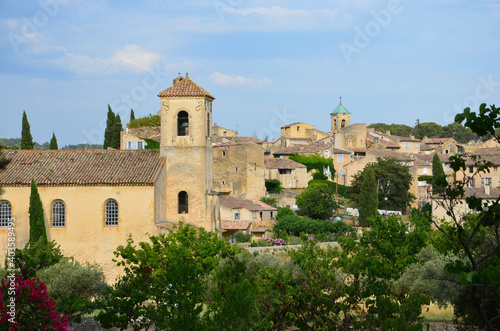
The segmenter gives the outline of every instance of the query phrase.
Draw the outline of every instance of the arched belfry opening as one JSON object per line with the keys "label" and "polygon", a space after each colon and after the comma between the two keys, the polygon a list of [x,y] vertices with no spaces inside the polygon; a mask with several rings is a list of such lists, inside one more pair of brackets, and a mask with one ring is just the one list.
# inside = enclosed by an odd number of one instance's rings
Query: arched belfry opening
{"label": "arched belfry opening", "polygon": [[177,120],[177,135],[180,136],[188,136],[189,134],[189,116],[187,112],[185,111],[181,111],[178,113]]}
{"label": "arched belfry opening", "polygon": [[346,126],[346,122],[345,119],[342,119],[341,124],[341,128],[344,128]]}

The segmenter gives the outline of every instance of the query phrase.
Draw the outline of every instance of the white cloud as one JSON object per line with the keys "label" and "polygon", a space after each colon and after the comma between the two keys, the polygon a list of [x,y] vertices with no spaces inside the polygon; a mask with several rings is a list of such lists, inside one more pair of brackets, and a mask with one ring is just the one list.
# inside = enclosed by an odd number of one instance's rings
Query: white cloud
{"label": "white cloud", "polygon": [[66,53],[64,57],[54,60],[55,63],[79,74],[109,75],[123,71],[140,72],[138,73],[146,72],[152,69],[157,62],[161,59],[160,55],[155,53],[149,52],[142,50],[140,46],[132,44],[131,45],[127,45],[122,49],[118,50],[109,58],[93,58],[87,55],[82,55],[70,53]]}
{"label": "white cloud", "polygon": [[214,83],[219,85],[230,86],[250,86],[254,87],[272,83],[269,78],[265,78],[257,80],[249,78],[244,77],[239,75],[233,76],[226,75],[219,72],[213,72],[210,76],[210,80]]}

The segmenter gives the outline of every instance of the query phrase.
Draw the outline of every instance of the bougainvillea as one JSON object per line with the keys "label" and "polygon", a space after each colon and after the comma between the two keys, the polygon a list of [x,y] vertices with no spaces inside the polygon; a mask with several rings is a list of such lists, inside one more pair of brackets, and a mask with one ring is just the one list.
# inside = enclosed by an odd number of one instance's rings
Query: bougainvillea
{"label": "bougainvillea", "polygon": [[0,330],[34,330],[49,330],[62,331],[69,330],[68,325],[68,317],[56,312],[56,304],[48,292],[46,285],[37,278],[31,279],[23,279],[21,275],[14,275],[5,277],[1,280],[0,303]]}

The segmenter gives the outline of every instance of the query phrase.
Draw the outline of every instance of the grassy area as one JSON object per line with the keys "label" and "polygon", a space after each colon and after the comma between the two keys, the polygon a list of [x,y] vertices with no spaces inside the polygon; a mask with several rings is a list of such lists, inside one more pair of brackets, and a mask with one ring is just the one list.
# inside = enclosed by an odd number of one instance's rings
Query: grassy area
{"label": "grassy area", "polygon": [[428,306],[422,306],[422,312],[421,316],[423,317],[426,322],[438,323],[443,322],[441,323],[452,324],[453,322],[454,314],[452,306],[449,306],[442,308],[435,304],[432,303]]}

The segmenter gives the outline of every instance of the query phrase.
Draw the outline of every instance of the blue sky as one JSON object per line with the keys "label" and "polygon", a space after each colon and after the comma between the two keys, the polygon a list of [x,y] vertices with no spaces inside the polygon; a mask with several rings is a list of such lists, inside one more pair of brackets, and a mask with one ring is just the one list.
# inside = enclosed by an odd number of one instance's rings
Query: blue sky
{"label": "blue sky", "polygon": [[338,104],[341,95],[345,107],[351,112],[351,123],[398,123],[413,126],[417,120],[447,125],[458,111],[468,106],[475,108],[481,103],[500,105],[500,0],[461,1],[457,0],[324,1],[222,0],[141,0],[132,1],[78,0],[0,0],[0,96],[2,100],[0,123],[0,137],[20,137],[22,112],[26,109],[34,139],[41,143],[49,140],[54,130],[60,145],[82,143],[102,143],[108,103],[128,123],[130,108],[134,109],[136,117],[157,112],[161,105],[157,93],[171,86],[173,77],[188,72],[191,78],[216,97],[213,107],[213,120],[221,126],[238,130],[241,135],[278,138],[280,126],[300,121],[315,125],[319,130],[330,131],[330,113]]}

